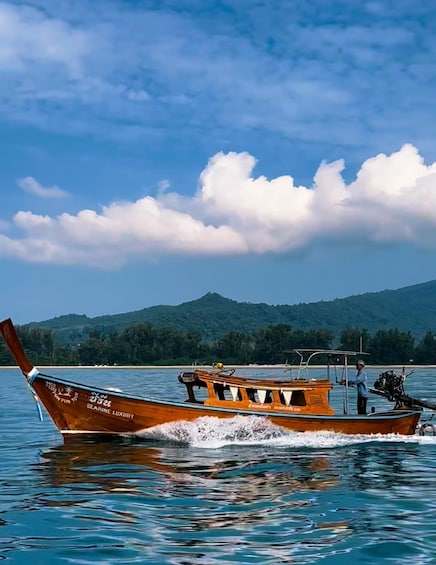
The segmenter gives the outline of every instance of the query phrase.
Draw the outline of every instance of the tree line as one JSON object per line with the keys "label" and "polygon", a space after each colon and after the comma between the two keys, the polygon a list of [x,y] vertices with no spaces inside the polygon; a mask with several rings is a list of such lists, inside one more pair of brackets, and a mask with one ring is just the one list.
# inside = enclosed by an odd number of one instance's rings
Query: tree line
{"label": "tree line", "polygon": [[[51,330],[35,327],[17,326],[17,333],[30,360],[37,365],[189,365],[196,361],[203,363],[211,363],[218,360],[226,364],[273,364],[293,362],[292,349],[299,348],[340,349],[350,351],[364,351],[370,354],[365,357],[368,364],[386,365],[405,364],[436,364],[436,335],[429,331],[417,344],[410,332],[402,332],[397,329],[381,330],[372,335],[366,329],[352,328],[343,330],[338,343],[334,343],[334,333],[326,329],[303,331],[284,324],[273,325],[248,333],[231,331],[212,342],[206,342],[198,332],[186,332],[170,327],[153,326],[149,323],[141,323],[119,332],[115,331],[105,334],[93,330],[84,342],[72,347],[58,345]],[[0,365],[11,365],[15,364],[4,342],[0,340]]]}

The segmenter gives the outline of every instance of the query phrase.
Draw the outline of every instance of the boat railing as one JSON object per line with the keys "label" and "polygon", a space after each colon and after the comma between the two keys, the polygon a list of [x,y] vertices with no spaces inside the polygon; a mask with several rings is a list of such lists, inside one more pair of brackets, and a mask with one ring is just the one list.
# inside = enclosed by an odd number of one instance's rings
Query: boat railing
{"label": "boat railing", "polygon": [[309,372],[315,368],[314,358],[319,357],[325,359],[320,359],[320,365],[327,367],[327,377],[330,378],[329,371],[331,365],[341,365],[344,369],[348,368],[350,356],[354,358],[359,356],[368,355],[368,353],[361,351],[353,351],[334,349],[295,348],[291,351],[298,356],[298,364],[296,369],[297,379],[309,379]]}
{"label": "boat railing", "polygon": [[[322,366],[326,365],[326,378],[330,381],[332,380],[331,369],[334,364],[336,374],[337,366],[340,365],[342,374],[339,382],[345,383],[344,392],[344,414],[348,414],[348,407],[349,403],[348,396],[348,374],[349,360],[369,354],[369,353],[361,351],[353,351],[337,349],[324,349],[304,348],[292,349],[292,352],[298,356],[299,360],[297,370],[297,379],[310,379],[309,372],[313,371],[314,367],[314,360],[317,356],[323,361]],[[338,382],[337,377],[335,382]]]}
{"label": "boat railing", "polygon": [[235,368],[225,368],[222,362],[217,362],[212,364],[204,362],[199,362],[197,360],[192,363],[192,370],[194,371],[199,370],[215,374],[222,376],[232,376],[235,372]]}

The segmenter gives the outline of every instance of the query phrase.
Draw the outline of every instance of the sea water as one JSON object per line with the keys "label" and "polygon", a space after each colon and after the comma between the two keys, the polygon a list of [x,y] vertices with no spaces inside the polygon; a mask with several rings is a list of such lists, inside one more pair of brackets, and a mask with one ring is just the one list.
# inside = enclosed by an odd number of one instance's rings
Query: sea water
{"label": "sea water", "polygon": [[[330,433],[296,433],[283,431],[261,418],[220,420],[206,417],[192,423],[179,422],[157,427],[140,442],[125,441],[88,443],[80,440],[65,444],[43,409],[44,420],[40,423],[34,402],[18,369],[0,370],[0,561],[28,564],[124,564],[139,563],[165,565],[262,564],[268,565],[316,563],[329,564],[362,563],[425,564],[436,563],[436,481],[435,472],[436,436],[348,436]],[[156,398],[184,400],[186,391],[177,381],[178,370],[100,369],[50,369],[50,374]],[[408,394],[436,402],[434,370],[418,369],[405,381]],[[336,386],[331,399],[340,412],[344,403],[344,387]],[[368,405],[378,409],[390,406],[382,397],[371,398]],[[266,371],[273,379],[286,377],[279,369]],[[349,390],[350,412],[355,409],[355,391]],[[368,369],[370,385],[379,372]],[[422,418],[429,420],[432,414],[426,410]]]}

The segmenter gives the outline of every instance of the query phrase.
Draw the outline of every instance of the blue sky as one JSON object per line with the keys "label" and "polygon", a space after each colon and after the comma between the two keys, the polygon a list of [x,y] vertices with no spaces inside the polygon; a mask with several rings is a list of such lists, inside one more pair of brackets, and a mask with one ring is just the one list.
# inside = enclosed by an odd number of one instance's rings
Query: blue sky
{"label": "blue sky", "polygon": [[420,1],[387,0],[366,2],[227,0],[205,2],[197,0],[36,0],[28,3],[0,1],[0,299],[2,315],[22,324],[70,313],[97,315],[131,311],[158,304],[179,304],[212,292],[240,301],[288,304],[326,300],[435,280],[436,208],[436,77],[436,4]]}

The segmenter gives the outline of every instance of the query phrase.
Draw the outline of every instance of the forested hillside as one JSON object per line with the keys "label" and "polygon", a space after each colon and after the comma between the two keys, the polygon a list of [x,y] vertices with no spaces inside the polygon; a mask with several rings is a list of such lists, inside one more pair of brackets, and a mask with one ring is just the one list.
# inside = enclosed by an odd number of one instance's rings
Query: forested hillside
{"label": "forested hillside", "polygon": [[[436,364],[436,318],[433,307],[436,296],[436,281],[392,291],[370,293],[332,301],[307,304],[273,306],[265,304],[238,303],[211,292],[200,299],[177,306],[157,306],[130,313],[90,318],[84,315],[68,315],[45,321],[16,327],[29,358],[39,364],[91,365],[96,364],[124,365],[191,363],[195,359],[210,362],[219,359],[227,363],[283,363],[288,361],[291,350],[300,347],[357,350],[361,347],[371,356],[367,360],[375,364]],[[4,344],[0,342],[0,365],[10,365],[12,359]]]}
{"label": "forested hillside", "polygon": [[71,346],[83,342],[93,330],[106,335],[112,331],[121,331],[139,323],[148,323],[158,327],[170,327],[184,332],[197,331],[205,341],[214,341],[231,331],[249,333],[271,325],[286,324],[297,330],[305,331],[323,329],[330,329],[338,342],[340,334],[344,329],[357,327],[367,329],[370,333],[395,328],[404,332],[410,332],[413,337],[420,339],[429,331],[436,332],[436,280],[424,283],[399,289],[353,296],[346,298],[305,304],[281,305],[256,304],[231,300],[214,293],[208,293],[200,299],[174,306],[155,306],[132,312],[90,318],[85,315],[70,314],[41,322],[29,324],[28,326],[51,329],[59,344]]}
{"label": "forested hillside", "polygon": [[[195,361],[209,365],[218,359],[227,364],[260,364],[295,363],[298,357],[293,349],[302,348],[332,349],[334,342],[333,333],[329,330],[294,330],[286,324],[271,325],[257,331],[248,333],[229,331],[214,342],[205,342],[198,332],[185,332],[173,328],[154,326],[148,323],[139,323],[119,332],[113,331],[106,335],[94,331],[77,346],[60,346],[53,335],[52,330],[35,327],[17,326],[17,332],[27,354],[38,365],[164,365],[191,364]],[[430,331],[418,342],[407,332],[401,332],[397,329],[379,330],[373,335],[361,328],[352,328],[342,331],[337,347],[342,350],[363,351],[368,355],[367,360],[373,364],[436,364],[436,336]],[[14,361],[4,341],[0,339],[0,365],[13,365]]]}

